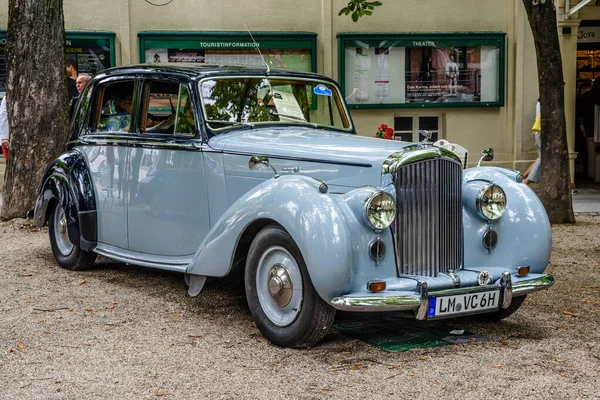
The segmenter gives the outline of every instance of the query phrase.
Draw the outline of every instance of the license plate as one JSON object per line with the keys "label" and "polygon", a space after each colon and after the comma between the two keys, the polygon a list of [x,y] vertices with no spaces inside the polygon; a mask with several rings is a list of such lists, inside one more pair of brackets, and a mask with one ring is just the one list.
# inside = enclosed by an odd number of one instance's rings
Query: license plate
{"label": "license plate", "polygon": [[432,318],[474,313],[489,310],[499,309],[500,299],[500,290],[494,290],[496,291],[481,292],[439,297],[429,297],[428,318]]}

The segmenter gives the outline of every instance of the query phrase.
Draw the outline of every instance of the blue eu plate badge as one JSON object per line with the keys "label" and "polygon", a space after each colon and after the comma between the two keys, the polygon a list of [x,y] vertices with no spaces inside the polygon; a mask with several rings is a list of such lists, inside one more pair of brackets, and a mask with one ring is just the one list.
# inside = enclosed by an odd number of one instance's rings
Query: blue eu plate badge
{"label": "blue eu plate badge", "polygon": [[436,298],[434,297],[430,298],[429,299],[428,316],[430,318],[435,316],[436,306]]}

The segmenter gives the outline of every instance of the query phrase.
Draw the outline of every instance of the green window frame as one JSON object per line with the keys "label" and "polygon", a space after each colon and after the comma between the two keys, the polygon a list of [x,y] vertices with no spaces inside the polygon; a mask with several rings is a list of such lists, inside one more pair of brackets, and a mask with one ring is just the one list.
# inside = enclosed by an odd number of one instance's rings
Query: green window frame
{"label": "green window frame", "polygon": [[250,65],[262,68],[264,64],[256,46],[260,49],[262,55],[269,64],[270,68],[286,68],[315,73],[317,69],[316,46],[317,33],[305,32],[252,32],[252,38],[248,32],[200,32],[196,33],[182,32],[138,32],[140,62],[144,63],[161,62],[190,62],[210,64],[237,65]]}
{"label": "green window frame", "polygon": [[505,102],[506,33],[501,32],[463,33],[386,33],[380,34],[358,33],[338,33],[338,74],[341,87],[350,109],[419,108],[482,107],[503,107]]}

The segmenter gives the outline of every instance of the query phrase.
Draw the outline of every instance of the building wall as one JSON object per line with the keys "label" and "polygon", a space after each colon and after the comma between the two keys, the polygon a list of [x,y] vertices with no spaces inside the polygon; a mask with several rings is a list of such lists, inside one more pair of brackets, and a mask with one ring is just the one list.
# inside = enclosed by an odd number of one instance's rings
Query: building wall
{"label": "building wall", "polygon": [[[352,110],[353,118],[361,135],[372,136],[381,123],[393,124],[394,116],[415,114],[440,115],[444,139],[464,145],[470,152],[471,165],[475,163],[482,148],[493,147],[496,154],[495,165],[524,170],[537,154],[530,132],[537,96],[537,70],[532,37],[521,0],[456,0],[450,1],[428,0],[384,0],[371,17],[364,17],[356,24],[347,16],[337,16],[338,11],[347,4],[347,0],[242,0],[230,1],[174,0],[166,6],[157,7],[140,0],[64,0],[65,28],[70,31],[91,31],[112,32],[116,33],[116,57],[118,66],[139,62],[138,32],[157,31],[246,31],[301,31],[317,33],[317,71],[338,80],[337,47],[336,35],[340,33],[465,32],[503,32],[507,33],[505,107],[476,108],[418,109]],[[7,0],[0,0],[0,29],[6,28],[7,14]],[[154,3],[165,3],[169,0],[153,0]]]}

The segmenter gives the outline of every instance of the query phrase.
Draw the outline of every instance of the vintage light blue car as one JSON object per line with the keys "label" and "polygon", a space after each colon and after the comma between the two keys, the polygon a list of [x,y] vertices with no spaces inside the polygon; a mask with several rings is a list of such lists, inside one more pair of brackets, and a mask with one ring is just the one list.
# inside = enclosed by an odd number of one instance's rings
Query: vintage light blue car
{"label": "vintage light blue car", "polygon": [[515,312],[529,293],[552,286],[553,277],[544,273],[551,252],[551,230],[544,207],[517,171],[485,166],[465,170],[455,154],[430,143],[411,143],[358,136],[337,83],[317,74],[234,67],[153,65],[109,69],[93,78],[84,90],[73,120],[66,153],[50,165],[43,179],[34,217],[38,226],[48,223],[51,247],[58,264],[69,269],[88,268],[99,254],[128,264],[184,272],[191,296],[200,294],[206,277],[220,277],[243,270],[247,300],[259,330],[276,346],[307,347],[318,343],[333,325],[335,311],[405,311],[422,320],[480,314],[498,320]]}

